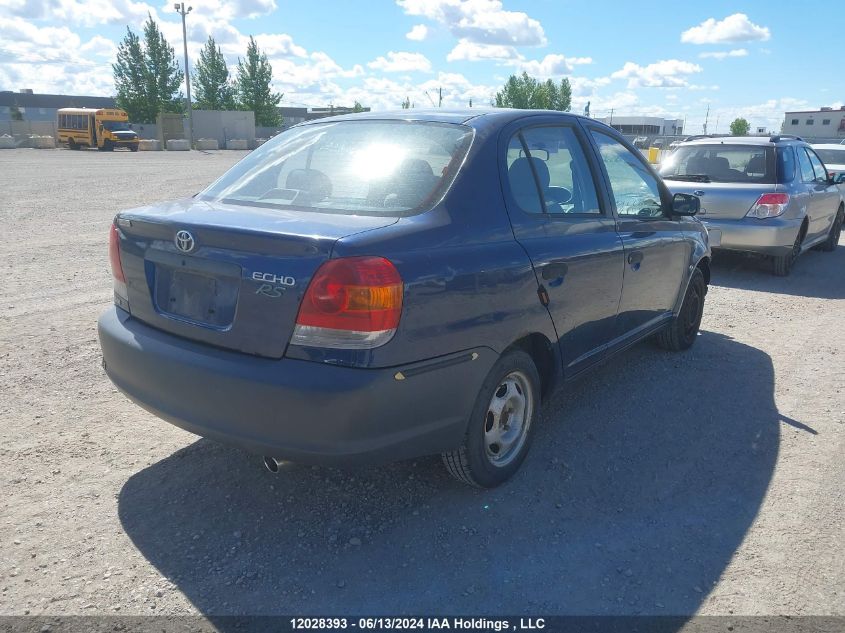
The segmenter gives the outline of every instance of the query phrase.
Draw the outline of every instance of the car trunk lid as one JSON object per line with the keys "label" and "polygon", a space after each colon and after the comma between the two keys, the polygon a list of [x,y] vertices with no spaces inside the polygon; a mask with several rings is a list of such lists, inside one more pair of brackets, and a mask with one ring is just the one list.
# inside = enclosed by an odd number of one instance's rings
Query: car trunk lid
{"label": "car trunk lid", "polygon": [[185,338],[251,354],[275,358],[283,356],[292,332],[302,295],[315,271],[331,254],[334,243],[342,237],[393,224],[396,217],[379,217],[260,208],[189,199],[123,212],[117,218],[120,240],[121,263],[126,280],[130,311],[133,317],[157,328]]}
{"label": "car trunk lid", "polygon": [[762,194],[784,191],[784,187],[773,184],[747,183],[695,182],[678,180],[664,177],[664,181],[671,193],[693,194],[699,198],[701,207],[698,215],[702,220],[713,219],[740,219],[744,217]]}

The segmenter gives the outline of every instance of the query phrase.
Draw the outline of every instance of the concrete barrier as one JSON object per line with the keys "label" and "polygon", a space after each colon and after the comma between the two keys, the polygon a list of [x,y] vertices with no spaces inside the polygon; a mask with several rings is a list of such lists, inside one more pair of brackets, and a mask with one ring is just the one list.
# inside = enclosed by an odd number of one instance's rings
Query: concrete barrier
{"label": "concrete barrier", "polygon": [[0,149],[13,149],[16,147],[16,143],[14,137],[8,135],[0,136]]}
{"label": "concrete barrier", "polygon": [[217,139],[202,138],[196,141],[195,146],[197,150],[219,150],[219,144]]}
{"label": "concrete barrier", "polygon": [[185,139],[169,139],[166,145],[168,151],[189,151],[190,149],[189,141]]}
{"label": "concrete barrier", "polygon": [[139,151],[161,151],[162,149],[160,141],[155,139],[141,139],[139,142]]}
{"label": "concrete barrier", "polygon": [[248,150],[248,141],[245,139],[229,139],[226,144],[226,149],[231,150]]}
{"label": "concrete barrier", "polygon": [[41,149],[55,149],[56,145],[55,138],[51,136],[36,136],[34,135],[29,137],[29,145],[34,148]]}
{"label": "concrete barrier", "polygon": [[269,139],[263,138],[257,138],[252,140],[249,144],[249,148],[251,149],[255,149],[265,143]]}

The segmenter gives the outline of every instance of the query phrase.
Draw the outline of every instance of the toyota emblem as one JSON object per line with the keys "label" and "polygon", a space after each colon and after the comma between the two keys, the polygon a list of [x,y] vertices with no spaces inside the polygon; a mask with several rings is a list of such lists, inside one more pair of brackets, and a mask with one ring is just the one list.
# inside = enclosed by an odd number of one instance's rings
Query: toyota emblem
{"label": "toyota emblem", "polygon": [[176,233],[175,240],[175,244],[180,251],[187,253],[191,252],[195,246],[195,240],[191,233],[185,230],[181,230]]}

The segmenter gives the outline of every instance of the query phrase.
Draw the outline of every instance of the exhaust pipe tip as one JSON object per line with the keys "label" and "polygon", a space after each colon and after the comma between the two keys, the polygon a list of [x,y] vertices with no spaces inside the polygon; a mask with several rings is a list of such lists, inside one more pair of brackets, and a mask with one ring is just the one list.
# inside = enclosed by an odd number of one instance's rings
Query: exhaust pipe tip
{"label": "exhaust pipe tip", "polygon": [[275,474],[279,472],[280,468],[281,460],[277,460],[276,458],[265,456],[263,459],[264,464],[268,471]]}

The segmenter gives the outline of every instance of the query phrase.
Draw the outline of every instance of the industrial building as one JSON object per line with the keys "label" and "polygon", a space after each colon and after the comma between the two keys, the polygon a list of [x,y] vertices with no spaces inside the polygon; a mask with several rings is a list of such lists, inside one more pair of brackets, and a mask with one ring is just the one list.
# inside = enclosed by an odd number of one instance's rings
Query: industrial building
{"label": "industrial building", "polygon": [[30,89],[22,89],[18,92],[4,90],[0,92],[0,122],[15,120],[55,122],[57,109],[70,107],[99,109],[100,108],[116,108],[114,98],[89,96],[45,94],[36,94]]}
{"label": "industrial building", "polygon": [[841,106],[838,110],[831,107],[822,107],[818,110],[786,112],[781,132],[785,134],[792,134],[803,138],[816,139],[832,139],[845,138],[845,106]]}
{"label": "industrial building", "polygon": [[683,119],[665,119],[661,117],[637,116],[610,116],[596,119],[611,126],[624,135],[649,136],[679,136],[683,134],[684,123]]}

